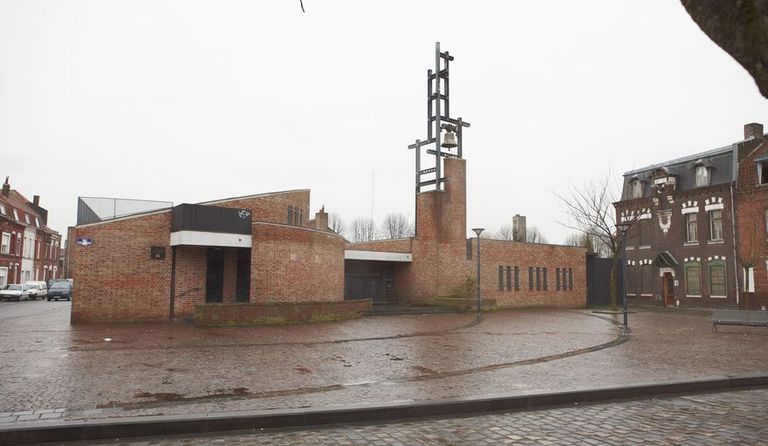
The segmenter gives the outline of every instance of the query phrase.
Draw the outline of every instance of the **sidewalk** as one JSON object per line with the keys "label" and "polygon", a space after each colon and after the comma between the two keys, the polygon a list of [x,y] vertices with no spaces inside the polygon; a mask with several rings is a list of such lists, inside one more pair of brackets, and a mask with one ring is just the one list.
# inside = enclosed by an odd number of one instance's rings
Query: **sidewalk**
{"label": "sidewalk", "polygon": [[[488,314],[475,326],[473,314],[453,314],[371,317],[353,321],[299,326],[199,329],[179,324],[157,324],[68,326],[66,304],[42,308],[47,302],[38,302],[40,314],[4,319],[0,325],[0,408],[6,425],[20,425],[50,418],[79,421],[140,416],[186,416],[247,411],[335,408],[365,403],[394,404],[559,391],[650,382],[768,373],[768,334],[763,330],[732,327],[713,334],[706,314],[634,308],[630,320],[633,336],[625,343],[613,318],[583,310],[566,311],[548,310],[502,311]],[[12,331],[24,335],[13,339],[7,335]]]}

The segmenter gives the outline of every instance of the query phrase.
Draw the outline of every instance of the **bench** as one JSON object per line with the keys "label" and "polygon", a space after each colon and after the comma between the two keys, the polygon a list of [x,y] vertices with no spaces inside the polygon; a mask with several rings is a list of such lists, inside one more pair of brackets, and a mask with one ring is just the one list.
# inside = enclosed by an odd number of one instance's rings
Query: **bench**
{"label": "bench", "polygon": [[712,316],[713,330],[716,331],[717,325],[730,325],[768,327],[768,311],[758,310],[741,310],[715,309]]}

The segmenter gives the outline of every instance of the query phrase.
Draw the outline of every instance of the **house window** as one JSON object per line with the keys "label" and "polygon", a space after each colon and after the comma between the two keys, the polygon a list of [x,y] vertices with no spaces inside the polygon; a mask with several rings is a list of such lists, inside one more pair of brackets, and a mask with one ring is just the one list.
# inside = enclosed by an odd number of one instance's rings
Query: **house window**
{"label": "house window", "polygon": [[700,165],[695,168],[695,183],[696,187],[701,187],[709,185],[709,171],[707,167],[702,165]]}
{"label": "house window", "polygon": [[756,162],[757,168],[758,184],[768,184],[768,161]]}
{"label": "house window", "polygon": [[754,273],[754,266],[744,267],[744,291],[752,293],[755,292]]}
{"label": "house window", "polygon": [[541,281],[540,272],[540,268],[538,267],[536,267],[536,290],[539,291],[540,291],[541,287]]}
{"label": "house window", "polygon": [[636,222],[638,237],[639,246],[651,246],[653,237],[653,227],[651,219],[643,219]]}
{"label": "house window", "polygon": [[503,273],[504,275],[504,270],[503,266],[499,266],[498,269],[498,289],[503,291],[504,287],[504,280]]}
{"label": "house window", "polygon": [[685,265],[686,289],[686,295],[694,297],[701,297],[701,270],[700,265],[697,261],[693,263],[689,263]]}
{"label": "house window", "polygon": [[697,213],[690,213],[685,215],[686,221],[686,242],[691,243],[697,242]]}
{"label": "house window", "polygon": [[556,291],[559,291],[560,289],[560,268],[556,268]]}
{"label": "house window", "polygon": [[543,290],[545,291],[549,290],[548,289],[547,268],[545,266],[542,270],[543,278]]}
{"label": "house window", "polygon": [[4,205],[2,204],[0,204],[0,214],[5,215],[6,215],[6,209]]}
{"label": "house window", "polygon": [[16,254],[17,256],[21,256],[22,240],[22,235],[19,233],[18,232],[16,239],[16,247],[15,245],[16,250]]}
{"label": "house window", "polygon": [[28,224],[30,224],[30,221],[29,214],[26,214],[25,212],[24,216],[25,218],[25,222]]}
{"label": "house window", "polygon": [[726,270],[725,263],[721,261],[712,261],[709,265],[709,279],[710,297],[727,297],[726,282]]}
{"label": "house window", "polygon": [[722,215],[722,210],[713,210],[709,212],[710,234],[710,241],[719,241],[723,240]]}
{"label": "house window", "polygon": [[35,223],[35,224],[39,229],[40,225],[40,221],[38,217],[34,217]]}
{"label": "house window", "polygon": [[573,277],[572,268],[568,268],[568,288],[571,292],[573,289]]}
{"label": "house window", "polygon": [[6,254],[6,255],[10,253],[10,244],[11,238],[10,234],[4,233],[2,236],[0,243],[0,254]]}
{"label": "house window", "polygon": [[15,220],[19,221],[19,218],[17,209],[13,209],[13,212]]}
{"label": "house window", "polygon": [[507,284],[506,282],[507,291],[511,291],[512,287],[512,279],[511,268],[512,267],[508,266],[506,268],[506,274]]}
{"label": "house window", "polygon": [[8,268],[6,267],[0,267],[0,288],[4,287],[7,285],[8,281]]}
{"label": "house window", "polygon": [[641,198],[643,195],[642,187],[642,183],[638,180],[635,179],[630,182],[630,197],[628,198]]}

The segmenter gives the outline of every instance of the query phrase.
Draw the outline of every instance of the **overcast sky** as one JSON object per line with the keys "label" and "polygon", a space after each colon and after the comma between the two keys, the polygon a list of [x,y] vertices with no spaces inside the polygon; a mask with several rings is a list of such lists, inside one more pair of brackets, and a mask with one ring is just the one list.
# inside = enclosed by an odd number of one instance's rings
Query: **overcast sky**
{"label": "overcast sky", "polygon": [[553,194],[612,172],[616,177],[630,169],[739,141],[745,122],[768,122],[768,104],[744,69],[702,33],[677,1],[663,0],[635,2],[599,1],[388,1],[384,2],[304,0],[307,13],[301,13],[298,0],[202,1],[0,1],[0,176],[10,175],[12,186],[30,198],[37,193],[50,213],[49,224],[62,233],[75,222],[78,195],[166,200],[180,203],[298,188],[312,188],[312,213],[322,205],[349,221],[373,214],[378,223],[387,213],[400,212],[413,219],[413,154],[405,146],[426,135],[426,70],[433,66],[435,40],[457,58],[451,66],[451,113],[472,123],[464,138],[468,172],[468,227],[483,226],[494,232],[519,212],[551,242],[562,243],[570,231],[560,225],[564,211]]}

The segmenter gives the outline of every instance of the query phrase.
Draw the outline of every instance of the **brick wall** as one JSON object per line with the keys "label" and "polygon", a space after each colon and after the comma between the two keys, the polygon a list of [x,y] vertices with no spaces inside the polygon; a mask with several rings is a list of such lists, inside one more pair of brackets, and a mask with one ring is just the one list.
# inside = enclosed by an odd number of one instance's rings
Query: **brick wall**
{"label": "brick wall", "polygon": [[287,224],[288,206],[302,210],[304,224],[310,220],[310,212],[309,208],[310,198],[310,191],[306,189],[299,190],[270,193],[249,197],[221,200],[203,203],[203,204],[221,207],[240,209],[249,209],[252,213],[252,221],[257,221]]}
{"label": "brick wall", "polygon": [[[483,297],[495,299],[498,307],[503,308],[532,307],[545,307],[578,308],[586,306],[587,287],[586,278],[586,249],[565,246],[482,239],[481,244],[481,288]],[[566,278],[572,275],[572,289],[564,287],[561,275],[560,282],[560,290],[556,289],[558,281],[556,275],[558,268],[567,270]],[[476,239],[472,239],[473,259],[467,262],[471,270],[472,278],[476,277]],[[514,270],[518,266],[519,290],[515,290]],[[529,267],[533,269],[533,290],[529,285]],[[499,267],[502,267],[502,290],[499,289]],[[507,267],[510,267],[510,289],[507,289]],[[544,268],[546,268],[546,291],[544,287]],[[539,280],[538,287],[536,283],[537,267]]]}
{"label": "brick wall", "polygon": [[[71,244],[70,263],[71,276],[74,280],[74,290],[71,314],[71,321],[136,320],[160,320],[168,318],[170,285],[171,260],[169,242],[171,211],[94,225],[77,227],[72,230],[73,239],[86,236],[94,240],[91,246]],[[167,254],[165,260],[154,260],[150,258],[150,246],[165,246]]]}
{"label": "brick wall", "polygon": [[257,302],[294,302],[339,301],[344,299],[344,238],[330,232],[293,226],[264,223],[255,223],[252,228],[253,243],[251,265],[251,300]]}
{"label": "brick wall", "polygon": [[[746,308],[760,308],[768,305],[768,250],[768,239],[766,211],[768,207],[768,185],[759,185],[755,158],[768,153],[768,142],[763,142],[739,162],[739,171],[737,195],[736,219],[738,223],[739,257],[742,266],[753,265],[754,269],[755,293],[743,293],[743,303]],[[740,275],[742,290],[744,290],[743,270]]]}
{"label": "brick wall", "polygon": [[412,246],[413,238],[402,238],[404,239],[380,240],[367,242],[349,243],[345,243],[345,249],[354,250],[374,251],[379,252],[391,252],[408,253],[412,251]]}
{"label": "brick wall", "polygon": [[329,302],[271,303],[264,304],[252,303],[213,304],[197,305],[195,313],[195,325],[202,326],[268,325],[341,320],[359,317],[371,309],[372,303],[371,299],[358,299],[360,300]]}

